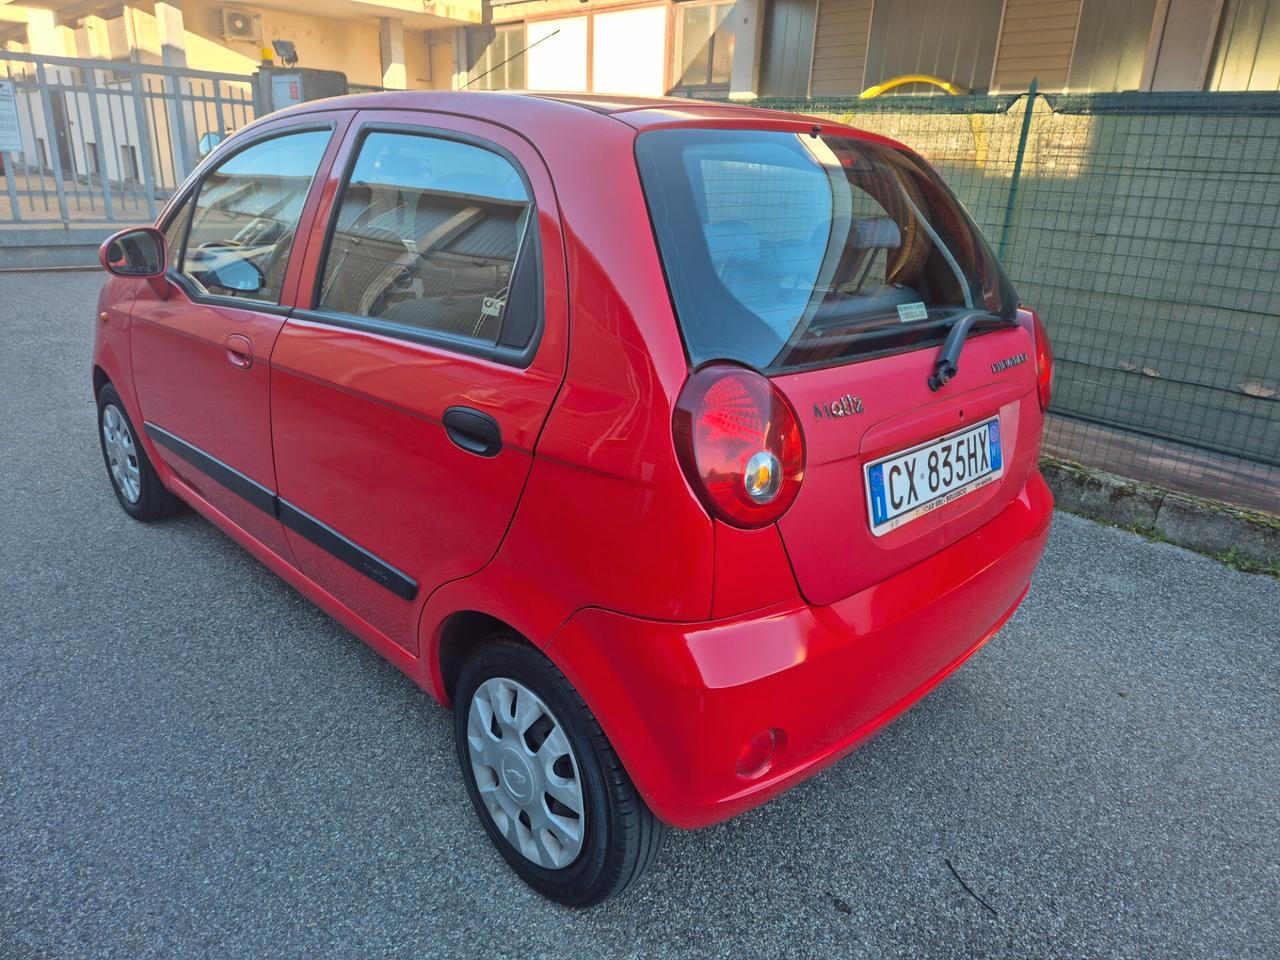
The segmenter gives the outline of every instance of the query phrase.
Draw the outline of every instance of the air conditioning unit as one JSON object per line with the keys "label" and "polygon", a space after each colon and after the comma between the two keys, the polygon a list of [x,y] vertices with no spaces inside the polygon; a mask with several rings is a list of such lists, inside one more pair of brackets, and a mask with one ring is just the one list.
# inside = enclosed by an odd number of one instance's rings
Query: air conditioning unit
{"label": "air conditioning unit", "polygon": [[261,34],[260,18],[256,15],[242,10],[221,9],[222,34],[225,39],[229,39],[260,42]]}

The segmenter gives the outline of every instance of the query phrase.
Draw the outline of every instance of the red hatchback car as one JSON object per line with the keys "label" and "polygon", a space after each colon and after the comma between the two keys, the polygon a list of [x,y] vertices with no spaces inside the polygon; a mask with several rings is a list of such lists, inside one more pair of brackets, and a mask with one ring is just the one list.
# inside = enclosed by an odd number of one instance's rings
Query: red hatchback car
{"label": "red hatchback car", "polygon": [[491,839],[520,876],[551,899],[583,906],[624,890],[654,858],[665,824],[698,828],[756,806],[846,754],[939,683],[1005,623],[1025,593],[1049,532],[1052,498],[1036,466],[1052,371],[1049,343],[970,218],[928,164],[902,145],[839,125],[754,109],[680,101],[479,93],[385,93],[322,101],[268,116],[221,144],[173,197],[156,226],[126,230],[107,241],[93,371],[103,454],[121,506],[139,521],[157,520],[185,501],[454,710],[458,756],[466,788]]}

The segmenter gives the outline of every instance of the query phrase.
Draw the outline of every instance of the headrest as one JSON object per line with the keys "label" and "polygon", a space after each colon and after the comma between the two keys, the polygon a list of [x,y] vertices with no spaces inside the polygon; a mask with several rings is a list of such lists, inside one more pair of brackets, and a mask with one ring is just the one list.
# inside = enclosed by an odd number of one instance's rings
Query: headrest
{"label": "headrest", "polygon": [[888,217],[868,217],[854,220],[853,241],[856,246],[862,248],[897,249],[901,247],[902,239],[900,228],[894,220]]}
{"label": "headrest", "polygon": [[[902,241],[900,228],[894,220],[888,217],[869,217],[852,220],[852,245],[858,249],[899,249]],[[831,231],[831,221],[825,221],[815,228],[811,235],[810,246],[819,251],[825,250]]]}

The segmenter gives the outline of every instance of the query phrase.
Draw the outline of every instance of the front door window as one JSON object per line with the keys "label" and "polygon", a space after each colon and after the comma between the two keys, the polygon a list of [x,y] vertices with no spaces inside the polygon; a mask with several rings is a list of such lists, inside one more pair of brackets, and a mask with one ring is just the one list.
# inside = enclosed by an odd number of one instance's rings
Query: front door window
{"label": "front door window", "polygon": [[201,181],[183,246],[173,257],[171,265],[194,284],[198,293],[274,304],[279,302],[285,270],[306,195],[332,133],[328,129],[303,131],[260,141],[228,158]]}

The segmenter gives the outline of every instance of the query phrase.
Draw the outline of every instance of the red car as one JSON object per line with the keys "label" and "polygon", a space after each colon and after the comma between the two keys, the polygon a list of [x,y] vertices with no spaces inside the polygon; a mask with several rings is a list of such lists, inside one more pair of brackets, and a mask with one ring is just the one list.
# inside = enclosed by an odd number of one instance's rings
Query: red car
{"label": "red car", "polygon": [[517,874],[551,899],[582,906],[620,892],[653,861],[665,826],[702,827],[760,804],[846,754],[939,683],[1001,627],[1023,598],[1049,532],[1052,498],[1036,466],[1052,371],[1049,342],[968,215],[929,166],[903,145],[832,123],[754,109],[680,101],[479,93],[385,93],[322,101],[267,116],[219,145],[168,204],[156,226],[126,230],[107,241],[93,371],[103,453],[121,507],[146,522],[188,503],[447,705],[453,705],[461,774],[485,830]]}

